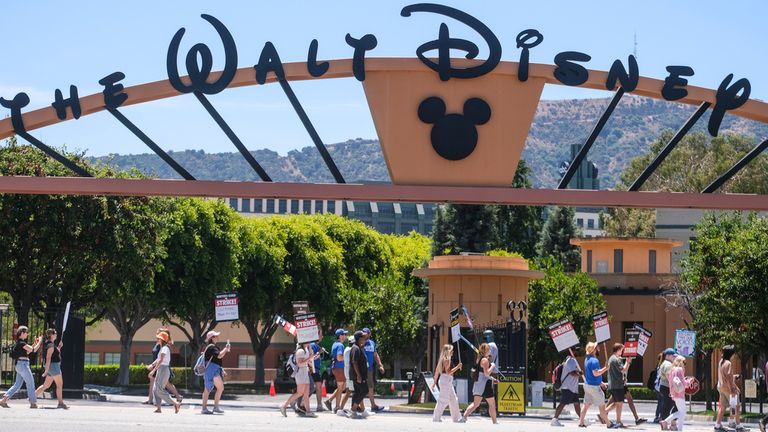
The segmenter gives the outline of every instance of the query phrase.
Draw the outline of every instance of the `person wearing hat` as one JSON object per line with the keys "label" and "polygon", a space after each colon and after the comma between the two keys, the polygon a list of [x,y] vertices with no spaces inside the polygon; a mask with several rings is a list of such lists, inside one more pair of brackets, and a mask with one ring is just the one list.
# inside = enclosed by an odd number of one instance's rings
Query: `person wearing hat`
{"label": "person wearing hat", "polygon": [[605,406],[605,394],[603,389],[607,387],[603,382],[602,375],[608,371],[608,366],[600,367],[598,343],[590,342],[585,347],[586,356],[584,366],[584,406],[581,410],[579,422],[579,427],[587,427],[586,419],[586,415],[590,406],[596,404],[599,408],[599,418],[608,425],[608,428],[614,428],[613,424],[608,418]]}
{"label": "person wearing hat", "polygon": [[[149,382],[148,399],[142,403],[148,405],[154,405],[154,394],[155,370],[148,373]],[[182,402],[183,396],[178,391],[178,390],[172,382],[174,377],[173,370],[171,370],[171,376],[166,388],[169,392],[173,394],[177,402]],[[156,342],[152,350],[152,356],[153,362],[157,359],[162,346],[159,342]],[[170,337],[169,329],[161,327],[156,331],[156,335],[162,332],[167,332]],[[147,365],[147,369],[151,369],[151,364]]]}
{"label": "person wearing hat", "polygon": [[161,347],[157,358],[150,366],[150,373],[155,373],[154,394],[154,400],[156,408],[155,413],[161,413],[162,401],[174,406],[175,413],[179,412],[181,404],[173,400],[166,388],[170,378],[170,367],[171,353],[169,345],[173,343],[168,331],[156,333],[156,339]]}
{"label": "person wearing hat", "polygon": [[673,367],[673,362],[677,355],[676,349],[668,348],[663,351],[664,360],[659,368],[660,393],[662,394],[663,401],[662,410],[660,418],[663,419],[668,418],[675,404],[670,395],[670,386],[668,374]]}
{"label": "person wearing hat", "polygon": [[[336,389],[325,402],[327,409],[336,412],[339,410],[342,396],[346,390],[346,380],[344,372],[345,365],[344,358],[344,352],[345,348],[344,344],[347,338],[348,331],[340,328],[335,331],[336,340],[333,345],[331,351],[331,371],[335,379],[336,385]],[[332,401],[336,399],[336,408],[332,409]]]}
{"label": "person wearing hat", "polygon": [[[219,404],[224,388],[224,377],[226,373],[223,368],[222,364],[222,360],[230,351],[229,343],[224,349],[219,349],[216,343],[221,332],[210,330],[206,335],[205,341],[208,344],[204,351],[204,357],[207,365],[204,376],[204,382],[205,386],[202,397],[202,408],[201,413],[206,414],[223,413],[224,411],[220,409]],[[209,394],[215,387],[214,402],[214,406],[212,411],[207,409]]]}
{"label": "person wearing hat", "polygon": [[378,367],[378,371],[381,375],[385,371],[382,363],[376,348],[376,343],[371,338],[371,330],[366,327],[361,330],[365,336],[366,340],[364,347],[363,347],[367,361],[367,375],[368,393],[367,395],[371,403],[371,410],[375,412],[383,410],[383,407],[376,405],[374,398],[376,378],[376,364]]}
{"label": "person wearing hat", "polygon": [[352,402],[350,416],[352,418],[357,418],[361,415],[365,416],[364,400],[368,392],[368,363],[364,348],[367,341],[367,334],[361,330],[354,333],[355,343],[352,347],[350,353],[350,376],[351,380],[354,384],[354,392],[352,398]]}

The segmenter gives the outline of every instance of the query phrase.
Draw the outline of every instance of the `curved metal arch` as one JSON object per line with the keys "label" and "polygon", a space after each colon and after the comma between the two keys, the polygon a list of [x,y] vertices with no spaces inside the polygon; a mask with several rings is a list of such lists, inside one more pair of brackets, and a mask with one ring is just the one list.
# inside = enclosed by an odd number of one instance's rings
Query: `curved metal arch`
{"label": "curved metal arch", "polygon": [[[309,80],[353,77],[352,59],[329,60],[329,71],[320,77],[312,77],[308,71],[306,62],[285,63],[284,68],[286,81]],[[129,96],[122,106],[138,104],[183,95],[172,87],[168,79],[126,87],[124,92]],[[423,71],[425,66],[416,58],[368,58],[366,62],[366,71],[371,72],[402,71]],[[50,106],[22,114],[27,132],[33,130],[72,119],[70,112],[65,120],[58,119],[54,108]],[[742,107],[729,111],[730,114],[768,124],[768,103],[750,98]],[[698,106],[704,102],[715,103],[715,90],[692,86],[687,86],[688,96],[674,102]],[[640,77],[637,87],[632,94],[663,100],[661,93],[664,81],[659,79]],[[556,66],[544,64],[530,64],[529,77],[543,79],[546,84],[563,85],[552,75]],[[103,94],[97,93],[80,98],[82,115],[88,115],[105,110]],[[232,88],[257,85],[255,74],[252,67],[245,67],[237,70],[234,78],[228,87]],[[608,72],[604,71],[589,70],[589,80],[578,87],[584,88],[604,90]],[[516,76],[518,72],[518,62],[501,62],[491,74],[511,75]],[[13,135],[14,131],[10,118],[0,120],[0,140]],[[470,66],[479,62],[472,60],[454,59],[456,66]],[[267,77],[267,83],[279,82],[277,78],[272,74]],[[220,76],[221,72],[211,73],[210,80],[215,80]],[[183,76],[182,80],[188,83],[188,78]]]}

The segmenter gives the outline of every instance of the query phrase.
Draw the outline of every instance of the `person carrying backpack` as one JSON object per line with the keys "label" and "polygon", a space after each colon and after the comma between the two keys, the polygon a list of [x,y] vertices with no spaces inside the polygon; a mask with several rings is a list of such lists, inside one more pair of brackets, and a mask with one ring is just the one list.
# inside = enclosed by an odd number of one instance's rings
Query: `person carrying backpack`
{"label": "person carrying backpack", "polygon": [[303,416],[312,417],[317,417],[310,410],[309,392],[310,380],[309,364],[313,359],[310,354],[311,350],[309,343],[300,344],[293,356],[297,367],[294,377],[296,382],[296,391],[286,400],[284,404],[280,406],[280,411],[283,416],[287,417],[287,406],[297,399],[301,397],[304,410]]}
{"label": "person carrying backpack", "polygon": [[578,393],[578,385],[580,377],[583,373],[575,357],[575,353],[579,347],[574,347],[564,361],[555,370],[555,381],[554,386],[556,390],[560,389],[560,400],[550,426],[565,426],[559,421],[559,417],[566,405],[573,404],[577,416],[580,416],[581,410]]}
{"label": "person carrying backpack", "polygon": [[[220,333],[212,330],[206,334],[205,342],[208,344],[203,353],[205,364],[204,380],[205,386],[202,397],[202,408],[201,413],[208,415],[216,413],[224,414],[224,411],[220,409],[219,404],[224,388],[224,378],[227,374],[222,366],[222,360],[230,351],[229,343],[224,349],[219,349],[216,344]],[[209,394],[215,387],[214,400],[214,407],[212,411],[207,409]]]}
{"label": "person carrying backpack", "polygon": [[6,408],[10,408],[7,402],[21,389],[22,384],[26,385],[30,408],[37,409],[34,378],[30,368],[30,362],[29,355],[39,349],[42,343],[42,339],[39,335],[34,337],[34,345],[30,345],[26,342],[29,335],[29,329],[25,326],[20,326],[16,332],[16,336],[17,340],[12,349],[10,355],[16,362],[16,379],[14,385],[8,390],[0,401],[0,407]]}

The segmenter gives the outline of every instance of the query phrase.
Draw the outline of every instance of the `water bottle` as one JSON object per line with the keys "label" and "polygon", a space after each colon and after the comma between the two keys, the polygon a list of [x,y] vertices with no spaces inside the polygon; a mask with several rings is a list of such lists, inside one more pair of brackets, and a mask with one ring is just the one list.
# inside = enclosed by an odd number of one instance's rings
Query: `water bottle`
{"label": "water bottle", "polygon": [[229,338],[226,343],[226,347],[228,351],[231,347],[231,346]]}

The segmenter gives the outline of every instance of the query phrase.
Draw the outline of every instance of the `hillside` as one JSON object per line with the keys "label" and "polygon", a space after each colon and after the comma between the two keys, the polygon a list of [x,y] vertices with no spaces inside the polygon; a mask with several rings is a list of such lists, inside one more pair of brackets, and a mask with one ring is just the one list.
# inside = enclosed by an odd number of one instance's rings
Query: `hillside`
{"label": "hillside", "polygon": [[[664,129],[678,130],[696,107],[625,95],[587,157],[599,167],[601,188],[612,188],[626,164],[634,157],[647,151],[651,143]],[[562,161],[568,159],[570,143],[583,143],[610,99],[580,99],[576,100],[541,101],[528,137],[523,157],[532,169],[534,187],[555,187],[559,179],[557,169]],[[284,156],[267,149],[253,151],[254,156],[275,181],[308,182],[334,182],[316,149],[312,146],[290,152]],[[364,140],[359,138],[342,143],[328,145],[329,151],[347,181],[389,181],[387,169],[377,140]],[[256,176],[238,152],[210,154],[196,149],[182,152],[171,152],[172,156],[198,179],[227,180],[258,180]],[[133,155],[112,155],[96,159],[124,169],[134,167],[150,175],[165,178],[179,177],[153,153]],[[721,133],[739,133],[759,139],[768,138],[768,125],[727,115],[721,128]],[[704,131],[709,117],[707,113],[697,124],[693,131]]]}

